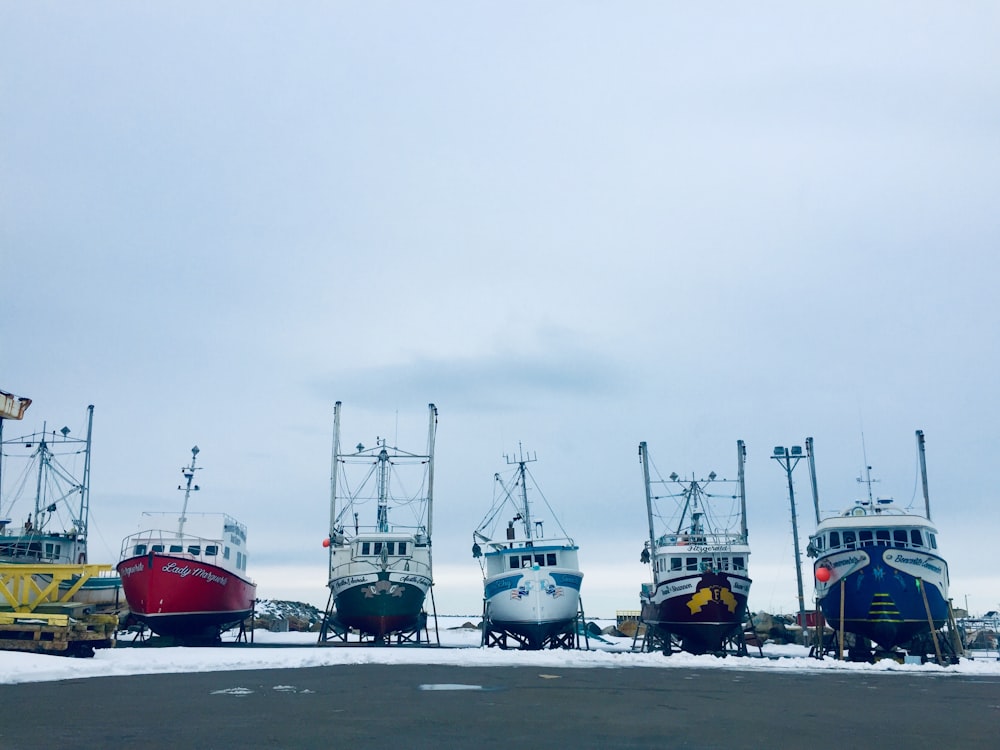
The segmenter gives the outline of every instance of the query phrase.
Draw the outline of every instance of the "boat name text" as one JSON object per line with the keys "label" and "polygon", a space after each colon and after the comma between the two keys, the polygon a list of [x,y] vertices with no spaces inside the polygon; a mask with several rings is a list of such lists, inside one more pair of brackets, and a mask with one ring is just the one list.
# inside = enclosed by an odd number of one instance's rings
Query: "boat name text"
{"label": "boat name text", "polygon": [[907,557],[900,553],[898,553],[894,556],[889,556],[886,561],[912,565],[930,570],[940,575],[943,569],[938,565],[933,564],[932,559],[928,558],[912,557]]}
{"label": "boat name text", "polygon": [[171,573],[179,576],[183,578],[190,576],[203,579],[209,583],[215,583],[224,586],[228,585],[228,578],[224,576],[220,576],[200,567],[181,566],[174,562],[170,562],[163,566],[162,571],[166,573]]}
{"label": "boat name text", "polygon": [[143,562],[139,562],[135,564],[123,567],[121,571],[121,575],[126,576],[130,576],[135,573],[143,571],[145,567]]}

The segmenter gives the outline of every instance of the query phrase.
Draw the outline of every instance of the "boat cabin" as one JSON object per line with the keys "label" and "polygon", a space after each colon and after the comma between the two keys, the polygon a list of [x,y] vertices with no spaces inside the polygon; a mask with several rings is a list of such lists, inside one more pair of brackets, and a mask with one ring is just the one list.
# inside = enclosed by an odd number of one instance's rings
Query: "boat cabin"
{"label": "boat cabin", "polygon": [[[231,570],[245,573],[247,565],[246,540],[246,529],[244,525],[223,514],[222,535],[203,536],[164,530],[147,530],[127,537],[123,544],[122,559],[143,556],[151,553],[211,564]],[[219,514],[198,514],[202,516],[211,516]]]}
{"label": "boat cabin", "polygon": [[870,502],[859,501],[856,506],[840,516],[824,520],[819,525],[815,534],[811,536],[807,552],[808,556],[816,556],[824,553],[867,548],[876,546],[928,551],[937,549],[936,528],[926,519],[921,516],[901,513],[887,507],[891,500],[880,497],[873,508]]}
{"label": "boat cabin", "polygon": [[487,576],[491,576],[506,572],[537,566],[541,568],[578,569],[578,547],[574,545],[550,545],[534,547],[525,545],[486,552],[484,556],[486,558]]}
{"label": "boat cabin", "polygon": [[654,569],[656,573],[705,572],[739,572],[745,574],[747,570],[747,556],[743,554],[733,554],[725,553],[678,555],[680,554],[657,555]]}

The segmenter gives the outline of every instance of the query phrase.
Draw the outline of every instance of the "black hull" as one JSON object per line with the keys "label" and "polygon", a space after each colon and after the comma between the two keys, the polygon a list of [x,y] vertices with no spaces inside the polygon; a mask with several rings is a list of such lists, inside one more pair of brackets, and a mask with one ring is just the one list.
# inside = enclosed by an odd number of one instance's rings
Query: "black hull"
{"label": "black hull", "polygon": [[[695,654],[724,652],[726,641],[739,634],[745,614],[750,581],[747,577],[715,573],[702,573],[661,582],[651,596],[643,598],[641,616],[643,622],[657,630],[661,636],[673,635],[680,639],[682,650]],[[670,595],[677,590],[686,592],[680,595]]]}

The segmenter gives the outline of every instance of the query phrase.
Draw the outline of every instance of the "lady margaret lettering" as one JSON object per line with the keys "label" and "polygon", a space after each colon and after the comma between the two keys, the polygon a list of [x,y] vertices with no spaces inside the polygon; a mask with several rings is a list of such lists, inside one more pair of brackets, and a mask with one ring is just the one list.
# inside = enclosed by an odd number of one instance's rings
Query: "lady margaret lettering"
{"label": "lady margaret lettering", "polygon": [[179,565],[174,562],[169,562],[161,568],[164,573],[170,573],[185,578],[190,576],[203,579],[209,583],[214,583],[225,587],[228,583],[228,577],[218,575],[199,566],[193,567],[186,565]]}

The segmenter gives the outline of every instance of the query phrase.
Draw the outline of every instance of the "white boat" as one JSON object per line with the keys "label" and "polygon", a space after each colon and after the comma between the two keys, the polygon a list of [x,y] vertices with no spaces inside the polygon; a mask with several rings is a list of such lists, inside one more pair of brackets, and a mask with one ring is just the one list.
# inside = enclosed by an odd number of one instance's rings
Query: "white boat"
{"label": "white boat", "polygon": [[[473,534],[473,556],[479,559],[484,581],[484,606],[483,641],[485,645],[505,647],[512,645],[529,650],[563,647],[574,647],[583,618],[580,596],[583,573],[579,570],[578,547],[561,526],[527,469],[527,464],[536,460],[520,451],[516,460],[506,456],[507,464],[516,467],[507,478],[495,474],[493,503],[483,522]],[[543,520],[532,514],[532,501],[529,495],[529,478],[532,485],[531,490],[544,502],[560,532],[559,536],[545,537]],[[501,535],[496,533],[503,520],[508,520]]]}
{"label": "white boat", "polygon": [[[91,450],[94,406],[88,408],[85,437],[76,437],[68,427],[50,431],[44,423],[41,431],[9,438],[3,435],[4,419],[0,419],[0,554],[0,563],[43,565],[84,565],[90,562],[88,548]],[[107,575],[87,577],[71,600],[92,605],[114,607],[120,600],[121,581],[117,574],[110,571]],[[78,576],[62,583],[61,588],[68,590],[77,584]]]}
{"label": "white boat", "polygon": [[[377,437],[375,446],[367,449],[360,442],[354,451],[345,454],[340,447],[340,401],[336,402],[334,414],[334,436],[331,475],[331,505],[329,535],[323,544],[329,549],[329,599],[319,641],[346,640],[350,632],[358,633],[360,638],[375,643],[418,641],[427,630],[425,599],[432,586],[432,561],[431,550],[434,450],[438,409],[429,403],[429,427],[426,453],[418,454],[388,446],[385,440]],[[374,505],[375,515],[366,526],[360,522],[360,512]],[[400,516],[409,511],[411,523],[390,522],[390,510]],[[420,473],[423,479],[415,484],[404,481],[401,475]],[[406,487],[417,489],[407,494]]]}
{"label": "white boat", "polygon": [[[641,618],[647,628],[646,645],[671,653],[671,639],[676,636],[683,650],[694,654],[724,653],[727,640],[741,636],[751,582],[748,573],[750,550],[747,539],[745,490],[743,468],[745,449],[743,442],[738,440],[738,468],[737,491],[716,492],[714,488],[728,481],[711,472],[706,479],[683,479],[673,472],[667,479],[652,475],[646,442],[640,443],[639,450],[643,473],[650,535],[641,554],[642,561],[651,564],[652,583],[643,584],[640,594]],[[738,519],[738,526],[728,527],[723,519]],[[719,513],[715,508],[720,502],[732,506]]]}

